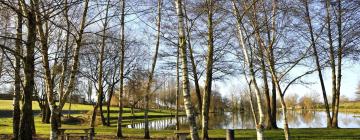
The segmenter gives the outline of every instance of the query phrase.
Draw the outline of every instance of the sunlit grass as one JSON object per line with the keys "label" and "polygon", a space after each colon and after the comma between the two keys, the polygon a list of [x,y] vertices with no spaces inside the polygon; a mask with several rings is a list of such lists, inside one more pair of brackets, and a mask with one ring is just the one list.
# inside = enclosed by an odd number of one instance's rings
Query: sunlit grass
{"label": "sunlit grass", "polygon": [[[290,129],[291,136],[296,139],[298,138],[305,139],[336,139],[349,138],[347,139],[356,138],[360,138],[360,129],[337,129],[315,128],[298,128],[294,129]],[[95,129],[97,134],[97,137],[103,139],[116,139],[117,125],[117,114],[118,107],[111,107],[112,112],[110,114],[111,121],[111,126],[107,126],[97,125]],[[42,137],[48,137],[50,132],[50,124],[45,124],[41,122],[41,118],[38,114],[35,117],[36,133]],[[12,118],[0,118],[0,135],[12,135]],[[256,136],[256,131],[253,129],[236,129],[235,132],[235,138],[254,139]],[[172,110],[152,110],[149,112],[150,120],[160,119],[158,118],[164,116],[169,116],[174,115],[175,112]],[[174,136],[174,130],[150,130],[151,137],[156,138],[168,138]],[[265,130],[265,139],[284,139],[284,133],[282,129],[278,129],[276,130]],[[127,137],[141,137],[145,134],[143,129],[132,129],[123,127],[123,134]],[[215,130],[210,130],[209,134],[211,138],[225,138],[226,134],[226,130],[217,129]],[[78,110],[87,112],[93,109],[92,105],[72,104],[72,110]],[[12,100],[0,100],[0,110],[12,110]],[[360,103],[347,103],[343,105],[341,110],[345,110],[360,111],[360,109],[356,108]],[[135,116],[139,116],[133,123],[138,123],[143,121],[142,116],[143,118],[144,112],[138,109],[136,113],[135,111]],[[89,127],[88,119],[84,124],[78,125],[71,125],[63,124],[62,127]],[[125,108],[125,113],[122,115],[126,118],[132,115],[129,108]],[[88,113],[79,113],[77,114],[71,114],[71,116],[75,117],[79,116],[83,117],[85,116],[89,118]],[[123,119],[123,125],[127,125],[131,124],[131,119]],[[33,110],[41,110],[38,106],[37,102],[33,102]],[[63,114],[66,115],[67,113],[68,105],[67,103],[63,110]],[[349,108],[353,105],[355,108]],[[106,111],[106,107],[104,107],[104,111]],[[97,121],[100,122],[99,118]]]}

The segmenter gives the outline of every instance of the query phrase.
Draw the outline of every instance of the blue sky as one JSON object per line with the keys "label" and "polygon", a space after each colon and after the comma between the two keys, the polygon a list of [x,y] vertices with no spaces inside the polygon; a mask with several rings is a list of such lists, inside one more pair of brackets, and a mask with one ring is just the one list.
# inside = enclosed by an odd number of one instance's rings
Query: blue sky
{"label": "blue sky", "polygon": [[[357,95],[355,93],[357,87],[359,82],[360,82],[360,64],[356,62],[345,61],[343,66],[342,79],[341,95],[345,95],[351,99],[355,99]],[[318,74],[317,72],[302,78],[303,81],[309,82],[313,83],[305,86],[300,84],[292,85],[288,90],[286,94],[298,94],[300,97],[305,94],[313,93],[314,91],[320,94],[321,92],[321,87],[319,83]],[[246,86],[246,84],[243,77],[239,75],[234,75],[236,76],[229,76],[226,80],[220,81],[216,81],[215,84],[214,89],[219,90],[222,95],[225,96],[229,96],[233,90],[234,86],[242,86],[242,87]],[[328,94],[331,94],[331,72],[329,68],[328,68],[323,71],[323,74],[325,82],[326,89]],[[322,101],[322,95],[318,98]],[[298,69],[294,69],[294,71],[301,71]]]}

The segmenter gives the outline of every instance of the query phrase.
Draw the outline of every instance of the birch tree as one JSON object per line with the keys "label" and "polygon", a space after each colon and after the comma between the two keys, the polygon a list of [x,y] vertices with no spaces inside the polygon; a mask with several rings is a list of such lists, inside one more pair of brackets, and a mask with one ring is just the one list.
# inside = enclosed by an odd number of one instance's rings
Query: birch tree
{"label": "birch tree", "polygon": [[260,140],[264,139],[264,124],[265,118],[264,113],[262,107],[262,103],[263,105],[261,98],[260,91],[255,75],[254,67],[249,57],[248,50],[249,52],[249,46],[246,45],[243,35],[242,22],[242,17],[238,9],[237,3],[233,0],[232,3],[233,7],[233,11],[237,21],[236,22],[239,42],[242,52],[243,53],[245,62],[249,70],[251,82],[253,86],[255,89],[256,101],[258,108],[259,120],[254,122],[257,122],[256,125],[257,139]]}
{"label": "birch tree", "polygon": [[[86,23],[86,16],[87,14],[89,1],[85,0],[83,4],[83,12],[81,18],[81,22],[79,26],[79,30],[76,37],[76,46],[74,50],[73,61],[67,88],[65,92],[64,89],[60,89],[59,101],[58,105],[56,104],[55,97],[53,78],[53,73],[50,69],[49,58],[49,53],[48,55],[49,48],[47,40],[48,38],[47,33],[48,29],[43,30],[42,16],[50,16],[48,15],[40,15],[40,8],[36,6],[37,12],[36,19],[36,23],[40,38],[43,67],[45,71],[45,83],[46,87],[47,99],[48,100],[51,113],[51,119],[50,117],[51,126],[50,139],[54,140],[57,139],[57,134],[61,121],[61,117],[60,117],[62,109],[66,102],[69,95],[74,89],[74,85],[76,77],[78,70],[79,55],[80,49],[82,45],[82,37],[86,26],[85,21]],[[38,4],[40,4],[39,1],[34,1]]]}
{"label": "birch tree", "polygon": [[179,40],[180,56],[181,60],[182,78],[182,87],[184,100],[184,104],[187,118],[189,122],[190,126],[190,131],[191,139],[194,140],[198,140],[199,138],[198,133],[198,129],[196,125],[196,119],[193,105],[192,104],[190,94],[190,89],[188,73],[187,62],[186,42],[184,26],[184,18],[182,5],[182,1],[181,0],[177,0],[175,1],[176,7],[176,11],[178,19],[178,30]]}

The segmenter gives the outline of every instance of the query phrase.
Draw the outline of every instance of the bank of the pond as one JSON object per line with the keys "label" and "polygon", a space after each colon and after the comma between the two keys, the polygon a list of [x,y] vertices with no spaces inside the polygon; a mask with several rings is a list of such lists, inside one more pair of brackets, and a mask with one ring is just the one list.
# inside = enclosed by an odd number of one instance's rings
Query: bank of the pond
{"label": "bank of the pond", "polygon": [[[337,129],[315,128],[292,128],[290,130],[291,136],[295,139],[360,139],[360,129],[358,128]],[[131,114],[129,108],[125,108],[124,118],[123,123],[124,127],[123,132],[128,139],[135,139],[143,137],[143,129],[139,129],[125,128],[126,125],[134,124],[142,122],[144,113],[140,109],[136,110],[135,114]],[[107,126],[97,125],[95,129],[97,134],[95,139],[117,139],[115,135],[117,130],[116,123],[117,125],[117,107],[112,107],[110,114],[111,121],[110,119],[111,126]],[[11,139],[12,135],[12,117],[6,116],[1,117],[1,112],[0,114],[0,139]],[[37,135],[36,136],[37,139],[48,139],[50,130],[50,124],[45,124],[41,122],[41,118],[39,115],[35,115],[35,123]],[[73,104],[71,108],[75,112],[70,112],[71,116],[78,117],[88,117],[89,111],[92,110],[92,105]],[[166,110],[152,109],[149,115],[150,120],[160,119],[163,117],[173,117],[175,112],[174,110]],[[238,139],[256,139],[256,133],[254,129],[235,129],[235,137]],[[150,130],[152,138],[159,139],[164,139],[174,137],[174,130],[157,130],[153,129]],[[276,130],[265,130],[265,137],[268,139],[283,139],[283,129],[278,129]],[[220,139],[224,139],[226,134],[226,129],[216,129],[209,132],[211,138]],[[9,100],[0,100],[1,105],[0,110],[7,114],[12,111],[12,102]],[[348,108],[352,105],[348,105],[340,109],[340,111],[360,112],[360,108]],[[87,127],[89,123],[85,122],[86,123],[74,125],[63,124],[63,127]],[[33,102],[33,109],[38,112],[39,108],[36,102]],[[63,110],[64,116],[66,116],[68,105],[67,103]],[[355,107],[357,107],[356,103]]]}
{"label": "bank of the pond", "polygon": [[[93,106],[92,105],[76,104],[71,104],[71,109],[70,113],[68,109],[70,104],[66,103],[63,112],[63,120],[65,120],[69,113],[74,118],[78,118],[82,123],[73,124],[71,123],[63,123],[62,126],[65,127],[88,127]],[[7,135],[12,134],[12,121],[13,123],[12,116],[13,112],[12,105],[12,100],[0,100],[1,105],[0,108],[0,135]],[[125,127],[128,125],[136,123],[140,123],[144,121],[144,114],[143,110],[139,109],[135,109],[135,111],[132,115],[130,108],[124,108],[123,119],[122,125]],[[109,127],[102,126],[100,123],[100,113],[97,117],[97,122],[96,131],[103,132],[108,134],[116,132],[116,128],[118,113],[118,107],[111,107],[110,118],[110,122],[111,126]],[[41,122],[41,117],[40,112],[41,112],[37,102],[33,101],[34,120],[35,120],[36,133],[40,135],[40,136],[44,135],[48,135],[50,131],[50,124],[46,124]],[[149,119],[150,121],[166,117],[175,117],[175,110],[153,109],[149,109]],[[184,111],[179,113],[180,117],[181,116],[185,115]],[[106,117],[106,108],[104,105],[104,114]]]}
{"label": "bank of the pond", "polygon": [[[315,128],[305,128],[301,129],[290,129],[292,139],[316,140],[317,139],[360,139],[360,135],[359,133],[360,129],[337,129]],[[96,139],[106,140],[117,139],[115,135],[116,133],[116,127],[112,127],[106,128],[101,127],[96,129],[97,134],[95,138]],[[255,130],[251,129],[235,129],[235,139],[256,139],[256,134]],[[157,131],[151,130],[150,132],[152,139],[166,139],[174,137],[174,130],[165,130]],[[125,138],[130,139],[141,139],[143,135],[143,130],[136,129],[132,129],[124,128],[123,131]],[[282,129],[275,130],[265,130],[265,138],[268,139],[280,140],[284,138]],[[226,135],[226,130],[210,130],[209,134],[211,139],[224,139]],[[11,138],[11,134],[0,134],[0,139],[7,139]],[[47,139],[49,134],[38,134],[36,137],[40,139]]]}

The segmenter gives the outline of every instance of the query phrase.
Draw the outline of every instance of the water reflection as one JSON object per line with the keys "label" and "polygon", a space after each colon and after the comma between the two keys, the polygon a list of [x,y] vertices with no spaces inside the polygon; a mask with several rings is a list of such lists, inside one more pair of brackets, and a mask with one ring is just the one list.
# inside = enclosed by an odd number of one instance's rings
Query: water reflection
{"label": "water reflection", "polygon": [[[210,117],[209,128],[212,129],[254,129],[255,127],[254,121],[252,116],[250,113],[242,112],[233,113],[231,112],[227,112],[220,114],[210,114],[209,119]],[[290,128],[319,128],[326,127],[326,116],[325,112],[309,110],[299,110],[297,111],[288,111],[288,119]],[[342,128],[360,128],[360,117],[353,117],[360,114],[348,113],[339,113],[339,126]],[[158,130],[169,129],[175,129],[176,122],[176,118],[161,118],[161,119],[150,121],[149,124],[150,129]],[[179,117],[180,127],[184,129],[188,129],[187,121],[186,117]],[[134,124],[132,120],[132,124],[127,126],[129,128],[135,128],[137,129],[144,128],[144,123],[135,123]],[[283,123],[282,118],[282,113],[277,113],[277,121],[278,127],[282,127]],[[198,125],[200,123],[198,119]]]}

